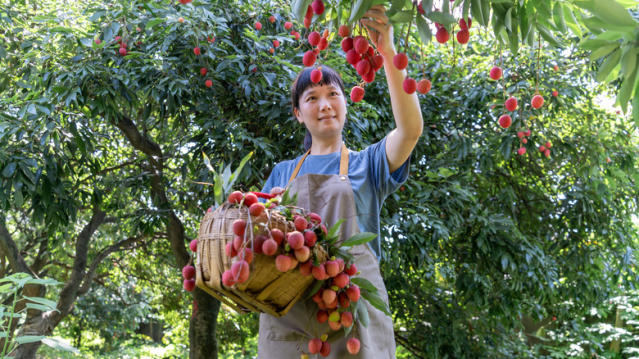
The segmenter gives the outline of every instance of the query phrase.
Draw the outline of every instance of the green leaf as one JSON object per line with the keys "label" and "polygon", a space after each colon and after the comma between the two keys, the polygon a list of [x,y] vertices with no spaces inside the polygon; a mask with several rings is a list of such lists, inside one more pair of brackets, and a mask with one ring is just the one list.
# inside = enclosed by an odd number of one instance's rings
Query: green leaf
{"label": "green leaf", "polygon": [[614,45],[618,44],[615,42],[593,38],[588,38],[583,40],[579,43],[579,47],[585,50],[592,51],[600,48],[604,46]]}
{"label": "green leaf", "polygon": [[621,57],[621,49],[617,48],[613,53],[608,56],[604,62],[600,67],[596,75],[596,81],[600,82],[604,81],[613,68],[617,66]]}
{"label": "green leaf", "polygon": [[361,232],[352,236],[347,240],[342,243],[342,246],[352,247],[353,246],[370,242],[371,241],[376,238],[377,238],[377,234],[368,232]]}
{"label": "green leaf", "polygon": [[329,238],[336,238],[339,231],[342,223],[345,222],[345,219],[339,219],[329,230],[327,236]]}
{"label": "green leaf", "polygon": [[566,24],[564,18],[564,11],[561,2],[555,2],[553,8],[553,21],[555,24],[557,28],[561,33],[565,33],[567,30]]}
{"label": "green leaf", "polygon": [[428,44],[431,41],[432,35],[429,25],[427,23],[421,15],[420,15],[416,17],[416,23],[418,30],[419,35],[421,40],[424,45]]}
{"label": "green leaf", "polygon": [[41,304],[50,307],[50,309],[55,309],[57,305],[57,303],[56,302],[45,298],[39,297],[37,297],[23,296],[23,298],[35,303]]}
{"label": "green leaf", "polygon": [[228,183],[229,189],[234,184],[245,165],[252,156],[254,152],[252,151],[246,155],[241,161],[239,165],[230,177],[228,181]]}
{"label": "green leaf", "polygon": [[412,21],[413,17],[413,12],[411,11],[405,10],[403,11],[399,11],[393,15],[389,18],[392,23],[407,23]]}
{"label": "green leaf", "polygon": [[624,75],[624,78],[627,78],[632,72],[635,68],[637,64],[637,54],[639,53],[639,49],[635,48],[630,44],[626,44],[628,45],[624,46],[623,53],[621,60],[621,71]]}
{"label": "green leaf", "polygon": [[15,342],[20,345],[28,343],[32,343],[37,342],[45,338],[45,336],[39,335],[25,335],[23,336],[18,336],[14,338]]}
{"label": "green leaf", "polygon": [[[512,24],[511,17],[513,7],[512,9],[512,7],[508,9],[504,17],[504,24],[506,28],[510,31],[512,31]],[[493,19],[494,21],[494,16]]]}
{"label": "green leaf", "polygon": [[627,27],[631,30],[634,30],[639,24],[632,17],[627,9],[626,9],[620,4],[613,0],[602,1],[600,0],[577,0],[573,1],[576,5],[589,11],[606,23]]}
{"label": "green leaf", "polygon": [[545,40],[553,46],[556,47],[562,47],[563,45],[554,37],[550,31],[540,24],[538,23],[536,27],[542,37]]}
{"label": "green leaf", "polygon": [[1,174],[2,174],[3,177],[7,178],[11,177],[14,173],[17,165],[15,162],[12,162],[7,165],[6,165]]}
{"label": "green leaf", "polygon": [[309,288],[304,296],[303,300],[306,300],[310,298],[321,288],[325,281],[326,280],[315,280],[315,281],[312,286],[309,287]]}
{"label": "green leaf", "polygon": [[356,310],[359,321],[364,327],[368,327],[370,320],[368,312],[367,307],[360,299],[357,303],[357,310]]}
{"label": "green leaf", "polygon": [[47,337],[42,339],[42,344],[44,344],[54,349],[70,352],[77,354],[80,354],[80,351],[74,347],[70,345],[70,343],[64,339],[55,337]]}
{"label": "green leaf", "polygon": [[158,25],[164,22],[166,20],[162,18],[153,18],[147,22],[145,27],[149,29],[151,29],[157,25]]}
{"label": "green leaf", "polygon": [[481,0],[470,0],[472,1],[471,6],[471,12],[473,19],[480,23],[481,25],[486,26],[488,25],[483,20],[484,18],[482,12],[483,10],[481,2]]}
{"label": "green leaf", "polygon": [[623,81],[616,99],[616,103],[621,106],[624,112],[628,111],[627,110],[627,104],[630,97],[635,86],[636,81],[638,72],[636,66],[633,72],[627,77]]}
{"label": "green leaf", "polygon": [[357,0],[354,5],[351,12],[348,22],[351,23],[358,20],[362,18],[363,14],[372,6],[372,0]]}
{"label": "green leaf", "polygon": [[372,293],[377,293],[378,291],[377,289],[370,281],[363,277],[353,277],[352,279],[351,277],[351,282],[357,285],[360,289],[364,289]]}
{"label": "green leaf", "polygon": [[362,290],[361,291],[361,296],[366,300],[374,307],[386,314],[386,315],[391,316],[390,310],[389,309],[387,305],[381,298],[379,294],[370,292],[364,289]]}
{"label": "green leaf", "polygon": [[562,6],[563,12],[563,17],[566,24],[570,29],[577,37],[581,37],[582,35],[581,27],[580,27],[579,23],[576,18],[574,13],[571,8],[567,6]]}
{"label": "green leaf", "polygon": [[635,92],[632,105],[633,105],[633,110],[632,115],[635,122],[635,126],[639,127],[639,85],[635,88]]}
{"label": "green leaf", "polygon": [[45,312],[50,310],[53,309],[45,305],[33,303],[27,303],[26,306],[27,309],[32,309],[39,310]]}
{"label": "green leaf", "polygon": [[450,14],[441,12],[433,11],[434,12],[427,13],[425,16],[431,20],[435,22],[437,22],[445,26],[447,26],[451,24],[456,23],[456,19]]}
{"label": "green leaf", "polygon": [[590,61],[594,61],[605,56],[609,54],[619,47],[619,44],[615,43],[614,44],[603,46],[593,51],[590,56]]}
{"label": "green leaf", "polygon": [[216,173],[216,172],[212,166],[210,160],[210,159],[202,150],[202,154],[204,162],[206,166],[211,172]]}
{"label": "green leaf", "polygon": [[481,0],[482,11],[483,23],[487,26],[490,22],[490,12],[491,14],[490,1],[488,0]]}

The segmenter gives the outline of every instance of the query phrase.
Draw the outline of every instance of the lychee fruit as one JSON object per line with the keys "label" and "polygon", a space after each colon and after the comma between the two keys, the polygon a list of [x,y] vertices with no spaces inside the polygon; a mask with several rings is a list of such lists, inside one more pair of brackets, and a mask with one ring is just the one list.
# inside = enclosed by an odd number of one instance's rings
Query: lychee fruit
{"label": "lychee fruit", "polygon": [[447,42],[449,40],[450,36],[446,28],[445,27],[441,27],[437,30],[436,35],[436,40],[440,43],[442,44]]}
{"label": "lychee fruit", "polygon": [[236,283],[233,278],[233,276],[231,270],[226,270],[222,275],[222,281],[224,286],[230,287]]}
{"label": "lychee fruit", "polygon": [[360,349],[360,341],[356,338],[350,338],[347,342],[346,347],[347,345],[347,351],[351,354],[353,355],[358,354],[358,353]]}
{"label": "lychee fruit", "polygon": [[300,262],[307,262],[310,257],[310,251],[309,247],[305,246],[300,247],[302,248],[296,249],[294,251],[296,259]]}
{"label": "lychee fruit", "polygon": [[469,31],[466,29],[461,29],[456,35],[457,40],[460,44],[464,44],[468,43],[469,39]]}
{"label": "lychee fruit", "polygon": [[549,141],[548,140],[545,144],[545,147],[548,148],[548,149],[552,147],[552,143]]}
{"label": "lychee fruit", "polygon": [[233,279],[235,279],[237,284],[238,283],[242,283],[246,281],[248,279],[249,275],[249,265],[247,261],[243,260],[240,260],[232,264],[231,268],[231,272],[233,276]]}
{"label": "lychee fruit", "polygon": [[522,155],[526,153],[526,148],[524,147],[520,147],[517,152],[520,155]]}
{"label": "lychee fruit", "polygon": [[245,232],[246,225],[246,221],[245,221],[241,219],[236,219],[232,224],[232,229],[234,234],[238,236],[243,236]]}
{"label": "lychee fruit", "polygon": [[205,85],[207,88],[211,88],[213,83],[212,84],[212,80],[209,79],[205,81]]}
{"label": "lychee fruit", "polygon": [[190,292],[194,290],[195,286],[195,280],[191,279],[185,279],[183,282],[183,287],[186,291]]}
{"label": "lychee fruit", "polygon": [[355,302],[359,300],[360,296],[360,290],[358,286],[354,284],[347,288],[346,293],[348,297],[351,302]]}
{"label": "lychee fruit", "polygon": [[550,157],[551,152],[550,149],[546,149],[544,152],[545,157]]}
{"label": "lychee fruit", "polygon": [[306,51],[303,57],[303,64],[307,67],[312,67],[316,60],[316,56],[315,53],[311,50],[307,51]]}
{"label": "lychee fruit", "polygon": [[320,355],[324,357],[326,357],[330,355],[331,348],[330,347],[330,343],[329,343],[325,341],[322,343],[322,347],[320,351]]}
{"label": "lychee fruit", "polygon": [[229,257],[235,257],[237,254],[237,250],[236,250],[234,245],[234,241],[229,241],[225,246],[225,254]]}
{"label": "lychee fruit", "polygon": [[186,265],[188,266],[184,266],[182,270],[183,279],[191,279],[195,276],[196,272],[195,267],[190,265]]}
{"label": "lychee fruit", "polygon": [[294,232],[290,232],[287,236],[287,241],[292,250],[296,250],[302,248],[304,245],[304,237],[301,232],[297,231],[292,231]]}
{"label": "lychee fruit", "polygon": [[293,24],[291,22],[287,21],[286,23],[285,21],[284,27],[286,30],[290,30],[293,26]]}
{"label": "lychee fruit", "polygon": [[232,243],[233,243],[233,246],[236,252],[239,253],[239,252],[244,245],[244,238],[241,236],[236,236],[238,235],[234,236]]}
{"label": "lychee fruit", "polygon": [[310,212],[312,213],[309,214],[309,218],[313,223],[317,224],[321,223],[321,216],[315,213]]}
{"label": "lychee fruit", "polygon": [[539,94],[534,96],[533,97],[531,101],[531,106],[536,109],[538,109],[543,105],[544,101],[543,97]]}
{"label": "lychee fruit", "polygon": [[253,216],[259,216],[264,212],[265,208],[264,204],[259,202],[257,203],[253,203],[249,208],[249,213]]}
{"label": "lychee fruit", "polygon": [[364,76],[369,72],[370,68],[371,68],[370,63],[367,59],[363,59],[359,61],[358,61],[355,67],[357,72],[360,76]]}
{"label": "lychee fruit", "polygon": [[126,56],[127,52],[126,48],[124,47],[120,47],[118,51],[118,53],[122,56]]}
{"label": "lychee fruit", "polygon": [[200,73],[203,77],[204,76],[206,75],[208,71],[207,68],[203,67],[200,69]]}
{"label": "lychee fruit", "polygon": [[543,145],[540,145],[538,149],[539,149],[540,152],[544,152],[546,149],[547,148]]}
{"label": "lychee fruit", "polygon": [[341,42],[341,46],[342,50],[346,53],[347,52],[353,48],[353,39],[350,37],[345,37]]}
{"label": "lychee fruit", "polygon": [[344,327],[350,327],[353,323],[353,316],[351,312],[345,311],[346,312],[342,312],[340,320],[341,325]]}
{"label": "lychee fruit", "polygon": [[404,53],[397,53],[393,58],[393,63],[397,69],[402,70],[406,68],[408,63],[408,58],[406,54]]}
{"label": "lychee fruit", "polygon": [[426,94],[430,91],[431,87],[431,81],[427,79],[423,79],[418,82],[417,83],[417,91],[422,94]]}
{"label": "lychee fruit", "polygon": [[317,49],[321,51],[325,50],[328,46],[328,42],[327,38],[323,37],[320,40],[318,46],[317,44]]}
{"label": "lychee fruit", "polygon": [[[307,276],[312,274],[312,271],[313,265],[312,261],[307,261],[300,265],[300,274],[304,275],[302,276]],[[300,262],[302,262],[301,259]],[[310,255],[310,250],[309,253]]]}
{"label": "lychee fruit", "polygon": [[353,41],[354,48],[357,53],[362,54],[366,53],[368,49],[369,45],[368,41],[365,37],[360,35],[361,36],[356,36]]}
{"label": "lychee fruit", "polygon": [[258,21],[259,22],[255,22],[254,26],[257,31],[258,29],[258,31],[262,29],[262,24]]}
{"label": "lychee fruit", "polygon": [[241,259],[245,260],[248,264],[252,263],[253,257],[253,251],[250,249],[252,248],[245,248],[242,250],[242,254],[238,254],[238,257]]}
{"label": "lychee fruit", "polygon": [[496,66],[494,66],[490,71],[489,77],[494,80],[499,80],[502,76],[503,71],[502,70],[500,67]]}
{"label": "lychee fruit", "polygon": [[327,305],[333,302],[337,298],[337,294],[334,290],[330,289],[324,289],[322,292],[322,299],[324,302]]}
{"label": "lychee fruit", "polygon": [[315,244],[317,240],[317,236],[314,231],[308,230],[304,232],[304,244],[309,247],[313,247]]}
{"label": "lychee fruit", "polygon": [[296,216],[294,219],[294,225],[296,229],[296,230],[301,232],[307,229],[308,222],[304,217],[300,216]]}
{"label": "lychee fruit", "polygon": [[284,234],[280,229],[276,228],[275,228],[271,230],[271,236],[278,246],[279,245],[280,245],[284,239]]}
{"label": "lychee fruit", "polygon": [[100,40],[102,39],[96,38],[94,40],[95,44],[100,45],[102,41]]}
{"label": "lychee fruit", "polygon": [[191,250],[191,251],[196,252],[197,252],[197,246],[198,242],[197,239],[194,239],[190,242],[189,246]]}
{"label": "lychee fruit", "polygon": [[361,101],[364,97],[365,92],[363,88],[359,86],[354,86],[351,91],[350,96],[351,100],[356,103]]}
{"label": "lychee fruit", "polygon": [[274,17],[272,14],[269,18],[269,22],[271,23],[275,23],[276,21],[275,15]]}
{"label": "lychee fruit", "polygon": [[408,94],[411,94],[415,92],[417,88],[417,84],[415,80],[409,77],[407,77],[403,82],[403,87],[404,91]]}
{"label": "lychee fruit", "polygon": [[258,203],[258,198],[254,193],[250,193],[250,192],[246,194],[244,198],[244,205],[248,207],[249,207],[253,204]]}
{"label": "lychee fruit", "polygon": [[517,108],[517,99],[511,96],[505,102],[505,108],[509,111],[515,111]]}
{"label": "lychee fruit", "polygon": [[506,114],[505,114],[501,116],[498,121],[500,126],[503,128],[508,128],[512,124],[512,120],[510,116]]}
{"label": "lychee fruit", "polygon": [[233,191],[228,197],[227,201],[230,203],[240,203],[242,200],[244,196],[242,192],[240,191]]}
{"label": "lychee fruit", "polygon": [[350,28],[346,25],[340,25],[338,29],[338,35],[344,38],[348,37],[350,34]]}
{"label": "lychee fruit", "polygon": [[345,271],[346,274],[350,276],[354,276],[357,272],[357,268],[355,264],[356,263],[352,263]]}
{"label": "lychee fruit", "polygon": [[339,268],[338,262],[334,260],[330,260],[325,263],[325,267],[327,275],[332,278],[336,276],[340,273]]}
{"label": "lychee fruit", "polygon": [[328,274],[327,276],[324,264],[320,264],[317,266],[313,266],[312,273],[313,277],[318,280],[323,280],[328,279]]}
{"label": "lychee fruit", "polygon": [[341,289],[342,288],[346,287],[349,283],[349,276],[345,273],[339,273],[333,280],[333,284],[339,288]]}
{"label": "lychee fruit", "polygon": [[278,246],[277,242],[275,240],[271,239],[266,239],[262,245],[262,253],[266,255],[272,256],[273,255],[277,252]]}
{"label": "lychee fruit", "polygon": [[273,40],[272,43],[273,43],[273,47],[276,48],[280,46],[280,42],[277,40]]}
{"label": "lychee fruit", "polygon": [[316,318],[319,323],[325,323],[328,319],[329,315],[328,315],[327,311],[323,310],[319,310],[316,315]]}
{"label": "lychee fruit", "polygon": [[361,60],[362,56],[356,52],[354,48],[349,50],[346,53],[346,61],[353,66],[354,66],[358,63],[357,62]]}
{"label": "lychee fruit", "polygon": [[319,353],[322,347],[322,341],[318,338],[313,338],[315,339],[311,339],[308,344],[308,349],[310,354],[315,354]]}
{"label": "lychee fruit", "polygon": [[277,269],[281,272],[285,272],[289,270],[291,265],[291,257],[288,256],[283,254],[281,254],[276,257],[275,261],[275,265]]}
{"label": "lychee fruit", "polygon": [[193,47],[193,51],[195,55],[200,55],[201,53],[201,49],[199,47],[195,47],[194,49]]}
{"label": "lychee fruit", "polygon": [[317,46],[319,43],[321,38],[320,34],[316,31],[314,31],[310,33],[307,38],[310,45],[313,46]]}
{"label": "lychee fruit", "polygon": [[323,14],[323,13],[325,9],[324,4],[322,0],[314,0],[311,4],[312,9],[315,14],[319,15]]}

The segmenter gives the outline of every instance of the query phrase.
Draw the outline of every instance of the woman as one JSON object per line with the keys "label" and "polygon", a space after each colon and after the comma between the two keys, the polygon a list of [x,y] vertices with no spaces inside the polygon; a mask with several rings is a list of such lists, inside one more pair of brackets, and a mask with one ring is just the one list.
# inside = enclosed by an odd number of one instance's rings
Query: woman
{"label": "woman", "polygon": [[[396,127],[383,139],[360,152],[348,151],[343,143],[341,134],[346,118],[347,104],[342,81],[337,72],[322,65],[322,80],[317,84],[310,81],[311,68],[304,69],[293,83],[291,92],[293,112],[299,123],[307,128],[305,143],[308,153],[293,160],[277,163],[270,175],[262,192],[268,192],[277,187],[287,187],[292,195],[297,193],[298,206],[319,214],[329,226],[341,219],[346,219],[341,228],[340,241],[360,231],[379,233],[379,212],[384,199],[407,179],[410,155],[422,132],[423,122],[417,95],[404,93],[402,84],[406,74],[393,66],[393,58],[396,52],[393,42],[393,32],[383,6],[375,6],[365,13],[362,23],[368,29],[369,37],[384,59],[384,65]],[[315,318],[317,306],[310,298],[307,302],[300,301],[283,317],[277,318],[262,313],[260,317],[258,359],[299,358],[301,352],[307,352],[308,341],[330,331],[326,323],[319,324]],[[392,319],[369,305],[370,324],[367,328],[361,327],[353,328],[351,336],[357,337],[361,343],[359,355],[349,355],[346,350],[346,338],[337,338],[331,345],[330,358],[395,358],[395,348]],[[360,274],[376,285],[383,300],[388,304],[388,297],[379,269],[380,243],[379,238],[368,244],[353,247],[351,251]]]}

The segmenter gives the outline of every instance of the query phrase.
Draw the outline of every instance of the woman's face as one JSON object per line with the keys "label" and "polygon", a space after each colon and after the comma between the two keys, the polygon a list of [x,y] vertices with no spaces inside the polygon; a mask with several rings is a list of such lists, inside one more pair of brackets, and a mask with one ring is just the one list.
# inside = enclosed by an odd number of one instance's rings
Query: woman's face
{"label": "woman's face", "polygon": [[311,134],[313,138],[317,138],[330,139],[340,135],[345,122],[346,114],[346,102],[343,94],[338,86],[330,84],[309,87],[303,92],[299,99],[299,107],[294,109],[294,113],[299,122],[305,125]]}

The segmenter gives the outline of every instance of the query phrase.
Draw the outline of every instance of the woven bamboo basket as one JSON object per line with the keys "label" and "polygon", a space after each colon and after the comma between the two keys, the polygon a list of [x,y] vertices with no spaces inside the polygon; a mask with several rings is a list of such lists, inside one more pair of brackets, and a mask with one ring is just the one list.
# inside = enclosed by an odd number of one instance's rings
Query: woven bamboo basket
{"label": "woven bamboo basket", "polygon": [[[259,217],[250,216],[246,207],[242,207],[226,202],[215,210],[206,214],[201,223],[198,236],[196,270],[196,285],[211,295],[240,313],[249,311],[266,313],[278,317],[284,316],[302,296],[315,280],[314,276],[304,276],[300,274],[299,267],[285,272],[278,271],[275,266],[275,256],[269,256],[262,254],[255,254],[250,267],[250,276],[246,282],[227,287],[222,284],[222,274],[232,266],[233,259],[228,257],[225,252],[225,245],[233,239],[232,223],[237,219],[246,220],[250,228],[264,224],[270,229],[277,228],[285,233],[295,230],[293,223],[277,212],[272,210],[266,210],[264,214]],[[329,256],[321,246],[317,245],[311,250],[321,261],[325,260]]]}

